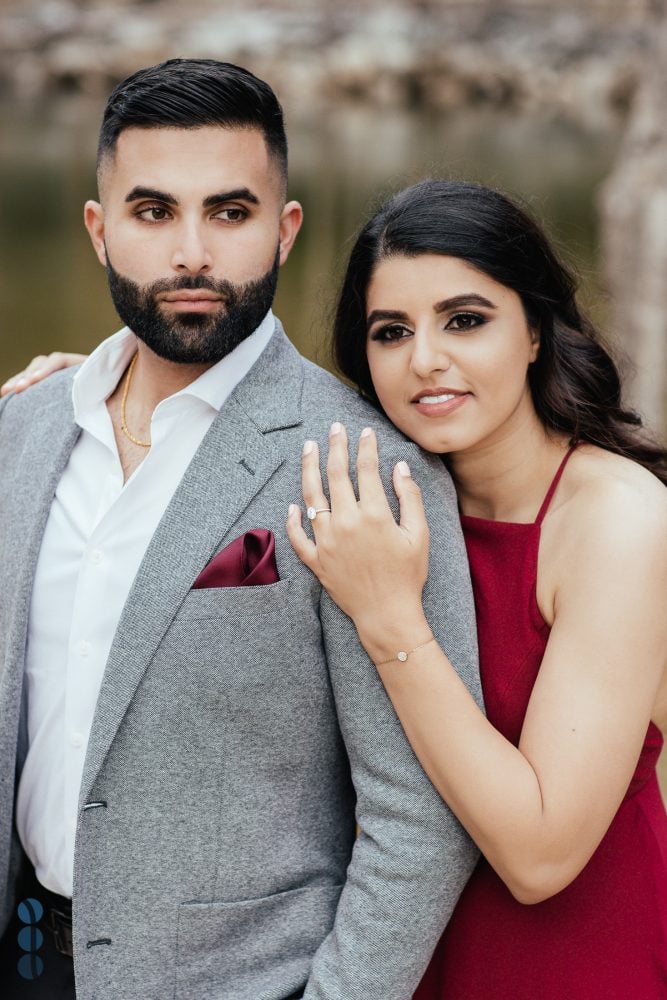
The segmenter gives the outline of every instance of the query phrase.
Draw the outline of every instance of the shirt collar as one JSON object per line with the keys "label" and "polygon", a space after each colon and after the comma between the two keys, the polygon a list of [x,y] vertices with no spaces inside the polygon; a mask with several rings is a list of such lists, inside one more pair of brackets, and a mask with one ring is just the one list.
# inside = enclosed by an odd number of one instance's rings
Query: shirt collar
{"label": "shirt collar", "polygon": [[[113,392],[137,349],[137,337],[126,327],[102,342],[84,362],[74,378],[72,392],[75,420],[80,424],[85,415],[103,403]],[[183,389],[167,398],[172,399],[182,396],[197,397],[218,412],[238,384],[248,373],[267,345],[274,331],[276,321],[270,309],[257,329],[231,352]]]}

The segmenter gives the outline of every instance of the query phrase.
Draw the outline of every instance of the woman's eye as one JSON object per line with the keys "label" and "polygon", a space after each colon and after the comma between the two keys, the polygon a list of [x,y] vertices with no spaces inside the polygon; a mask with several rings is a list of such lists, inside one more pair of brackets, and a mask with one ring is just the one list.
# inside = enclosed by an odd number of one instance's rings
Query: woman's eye
{"label": "woman's eye", "polygon": [[136,214],[138,218],[148,222],[160,222],[170,217],[170,214],[164,206],[154,205],[140,209]]}
{"label": "woman's eye", "polygon": [[410,335],[410,331],[406,328],[398,324],[393,324],[383,327],[377,330],[371,335],[371,339],[377,341],[393,342],[401,340]]}
{"label": "woman's eye", "polygon": [[454,315],[450,318],[446,325],[446,329],[457,331],[466,331],[479,326],[485,323],[485,317],[479,314],[470,312],[462,312]]}

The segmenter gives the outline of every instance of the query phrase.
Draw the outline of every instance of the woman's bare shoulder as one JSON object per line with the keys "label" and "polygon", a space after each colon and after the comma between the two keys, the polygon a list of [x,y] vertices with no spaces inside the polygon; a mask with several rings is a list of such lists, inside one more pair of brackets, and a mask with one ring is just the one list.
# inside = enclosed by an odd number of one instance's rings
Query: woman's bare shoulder
{"label": "woman's bare shoulder", "polygon": [[591,445],[581,445],[570,459],[569,474],[563,484],[562,499],[558,513],[562,513],[562,528],[578,545],[582,543],[593,544],[596,538],[603,539],[614,538],[618,544],[625,537],[636,542],[642,539],[667,548],[667,488],[659,479],[642,466],[632,460]]}

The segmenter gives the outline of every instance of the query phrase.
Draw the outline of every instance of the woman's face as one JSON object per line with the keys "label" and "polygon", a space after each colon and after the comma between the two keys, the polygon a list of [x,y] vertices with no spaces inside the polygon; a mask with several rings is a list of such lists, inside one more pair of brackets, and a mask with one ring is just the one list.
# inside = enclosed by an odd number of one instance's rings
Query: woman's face
{"label": "woman's face", "polygon": [[367,293],[367,354],[374,387],[387,416],[397,427],[426,450],[437,453],[461,452],[499,442],[524,422],[536,419],[527,381],[527,366],[537,357],[538,338],[529,328],[519,296],[461,259],[427,253],[416,257],[394,256],[381,261],[375,269]]}

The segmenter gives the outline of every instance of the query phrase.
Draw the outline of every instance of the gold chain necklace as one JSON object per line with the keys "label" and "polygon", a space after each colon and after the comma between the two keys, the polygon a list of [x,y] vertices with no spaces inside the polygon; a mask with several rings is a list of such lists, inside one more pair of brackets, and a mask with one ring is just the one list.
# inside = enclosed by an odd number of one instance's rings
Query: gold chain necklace
{"label": "gold chain necklace", "polygon": [[124,434],[132,443],[143,448],[151,448],[151,442],[145,442],[135,437],[128,428],[126,420],[126,404],[133,373],[134,368],[138,357],[138,351],[133,357],[128,368],[121,402],[121,429]]}

